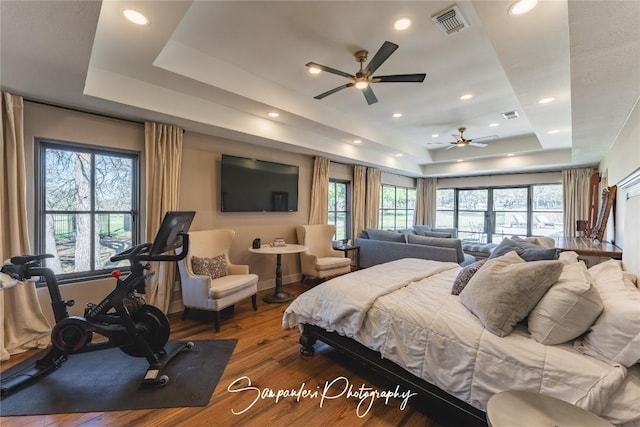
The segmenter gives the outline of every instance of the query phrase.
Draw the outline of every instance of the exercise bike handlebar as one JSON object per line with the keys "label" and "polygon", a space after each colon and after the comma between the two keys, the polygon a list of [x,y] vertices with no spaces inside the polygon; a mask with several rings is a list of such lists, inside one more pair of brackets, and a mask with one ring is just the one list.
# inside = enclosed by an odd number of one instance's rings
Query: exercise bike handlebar
{"label": "exercise bike handlebar", "polygon": [[155,254],[149,253],[152,247],[151,243],[140,244],[111,257],[110,260],[114,262],[125,260],[129,260],[132,264],[136,262],[151,261],[179,261],[185,258],[188,251],[189,241],[189,237],[187,233],[178,233],[182,238],[182,249],[180,254],[171,255],[169,254]]}

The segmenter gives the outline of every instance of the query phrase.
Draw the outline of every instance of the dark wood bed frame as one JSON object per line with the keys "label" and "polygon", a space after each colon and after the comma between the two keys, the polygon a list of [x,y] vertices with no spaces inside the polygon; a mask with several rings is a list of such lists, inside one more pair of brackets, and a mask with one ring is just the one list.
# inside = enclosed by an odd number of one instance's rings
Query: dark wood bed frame
{"label": "dark wood bed frame", "polygon": [[431,418],[438,423],[449,426],[480,426],[487,427],[486,413],[457,398],[450,395],[439,388],[414,375],[387,359],[382,358],[381,354],[368,348],[354,340],[309,324],[303,324],[303,331],[300,337],[301,353],[306,356],[312,356],[315,351],[313,345],[319,340],[327,344],[371,370],[398,385],[414,393],[418,393],[420,407]]}

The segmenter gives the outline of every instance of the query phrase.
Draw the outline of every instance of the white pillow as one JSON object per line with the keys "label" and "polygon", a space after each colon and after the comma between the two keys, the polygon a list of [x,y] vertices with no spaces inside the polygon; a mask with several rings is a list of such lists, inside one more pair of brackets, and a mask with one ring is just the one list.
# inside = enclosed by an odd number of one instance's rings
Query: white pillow
{"label": "white pillow", "polygon": [[579,351],[602,360],[616,362],[628,367],[640,361],[640,290],[634,290],[625,286],[622,269],[619,262],[611,260],[596,265],[589,270],[595,286],[603,302],[604,307],[603,311],[583,340],[575,342],[575,348]]}
{"label": "white pillow", "polygon": [[558,260],[564,264],[568,264],[575,263],[579,262],[578,255],[576,252],[572,251],[561,251],[559,254]]}
{"label": "white pillow", "polygon": [[591,278],[583,261],[564,265],[562,272],[558,280],[547,292],[531,312],[528,318],[528,329],[534,339],[539,342],[546,345],[557,345],[575,339],[587,331],[600,314],[603,308],[603,303],[596,289],[591,283]]}

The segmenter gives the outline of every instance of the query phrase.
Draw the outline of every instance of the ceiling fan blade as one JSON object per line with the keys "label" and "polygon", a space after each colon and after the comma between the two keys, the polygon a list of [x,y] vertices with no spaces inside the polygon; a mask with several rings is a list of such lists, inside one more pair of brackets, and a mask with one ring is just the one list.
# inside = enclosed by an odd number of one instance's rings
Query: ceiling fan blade
{"label": "ceiling fan blade", "polygon": [[312,62],[310,62],[304,65],[307,67],[314,67],[319,69],[323,71],[338,75],[354,80],[355,80],[355,76],[336,69],[319,64]]}
{"label": "ceiling fan blade", "polygon": [[392,53],[399,47],[397,44],[387,41],[386,40],[370,61],[365,70],[367,75],[371,75],[383,62],[387,60]]}
{"label": "ceiling fan blade", "polygon": [[473,140],[471,141],[478,142],[476,141],[486,140],[490,140],[497,139],[498,137],[498,135],[492,135],[488,136],[485,136],[471,139]]}
{"label": "ceiling fan blade", "polygon": [[366,88],[362,89],[363,94],[367,101],[368,105],[374,104],[374,103],[378,102],[378,100],[370,86],[369,84]]}
{"label": "ceiling fan blade", "polygon": [[323,98],[339,91],[346,88],[350,87],[354,85],[354,83],[347,83],[349,84],[342,85],[323,93],[318,95],[313,98],[316,99],[323,99]]}
{"label": "ceiling fan blade", "polygon": [[421,73],[423,74],[412,74],[396,75],[376,76],[372,77],[372,82],[423,82],[427,74]]}

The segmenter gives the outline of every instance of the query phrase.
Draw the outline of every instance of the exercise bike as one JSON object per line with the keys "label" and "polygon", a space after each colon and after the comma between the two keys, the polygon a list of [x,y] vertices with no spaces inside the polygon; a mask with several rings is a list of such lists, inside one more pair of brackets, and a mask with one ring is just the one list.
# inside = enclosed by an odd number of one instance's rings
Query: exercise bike
{"label": "exercise bike", "polygon": [[[15,256],[0,271],[18,280],[23,280],[38,276],[44,277],[51,299],[51,305],[56,323],[51,332],[51,348],[41,359],[37,360],[33,368],[1,380],[0,385],[1,395],[6,395],[16,388],[56,370],[67,360],[69,355],[117,347],[129,356],[146,358],[149,366],[141,382],[144,387],[164,386],[170,379],[163,372],[168,363],[180,353],[193,348],[193,342],[180,342],[168,353],[164,347],[170,335],[170,326],[166,315],[159,309],[146,303],[142,296],[145,292],[146,282],[154,273],[146,273],[150,268],[150,261],[178,261],[184,258],[188,251],[188,230],[196,212],[167,212],[153,242],[134,246],[112,257],[111,262],[129,260],[130,272],[125,276],[118,270],[113,270],[112,275],[116,280],[116,288],[97,304],[88,303],[82,316],[69,316],[67,308],[74,305],[74,300],[62,300],[56,277],[52,270],[40,265],[41,260],[54,256],[48,254]],[[182,246],[181,254],[176,255],[164,254]],[[106,338],[93,342],[93,334],[98,334]]]}

